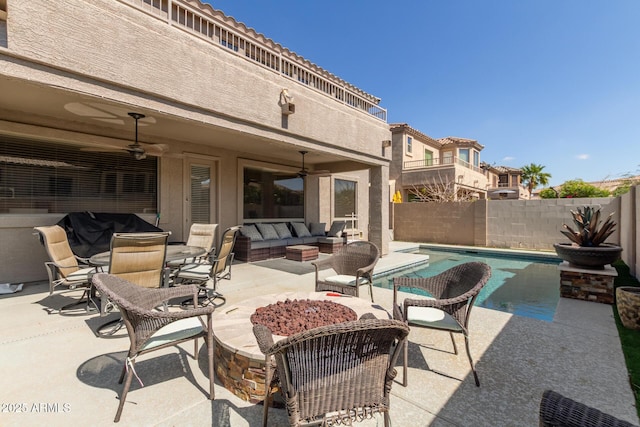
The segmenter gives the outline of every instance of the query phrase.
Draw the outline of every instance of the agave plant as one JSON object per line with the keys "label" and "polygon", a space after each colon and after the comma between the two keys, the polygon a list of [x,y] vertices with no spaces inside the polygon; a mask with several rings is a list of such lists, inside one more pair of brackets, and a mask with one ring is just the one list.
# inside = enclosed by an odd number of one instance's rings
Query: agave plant
{"label": "agave plant", "polygon": [[576,231],[571,227],[566,224],[562,224],[564,229],[560,231],[571,240],[570,241],[582,247],[596,247],[602,244],[615,230],[614,228],[616,224],[612,219],[613,213],[609,215],[600,227],[600,209],[589,206],[585,206],[583,210],[579,208],[575,211],[571,210],[573,221],[578,230]]}

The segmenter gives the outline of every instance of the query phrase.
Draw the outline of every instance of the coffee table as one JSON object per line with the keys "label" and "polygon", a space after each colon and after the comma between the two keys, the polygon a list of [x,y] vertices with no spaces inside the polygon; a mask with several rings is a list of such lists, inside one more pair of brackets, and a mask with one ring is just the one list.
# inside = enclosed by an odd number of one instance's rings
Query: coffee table
{"label": "coffee table", "polygon": [[317,246],[303,245],[295,245],[291,246],[286,246],[286,259],[291,260],[297,261],[301,262],[314,260],[318,258],[319,249]]}

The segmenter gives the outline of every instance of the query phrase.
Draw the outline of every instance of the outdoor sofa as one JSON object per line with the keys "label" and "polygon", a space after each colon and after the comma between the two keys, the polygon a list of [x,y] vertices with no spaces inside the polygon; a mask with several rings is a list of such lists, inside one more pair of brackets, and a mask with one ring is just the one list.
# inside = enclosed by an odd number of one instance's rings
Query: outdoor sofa
{"label": "outdoor sofa", "polygon": [[286,256],[286,246],[302,245],[318,246],[321,253],[332,253],[346,243],[346,235],[344,231],[346,225],[346,221],[334,221],[328,231],[326,231],[326,223],[310,223],[308,228],[304,223],[298,222],[263,223],[245,224],[241,229],[234,248],[235,260],[251,262]]}

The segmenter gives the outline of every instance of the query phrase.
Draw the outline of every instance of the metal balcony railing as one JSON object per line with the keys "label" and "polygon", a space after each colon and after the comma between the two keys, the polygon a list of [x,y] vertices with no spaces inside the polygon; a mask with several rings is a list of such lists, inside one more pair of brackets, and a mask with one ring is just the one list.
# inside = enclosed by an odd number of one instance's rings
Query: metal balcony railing
{"label": "metal balcony railing", "polygon": [[270,70],[328,96],[341,103],[370,115],[386,123],[388,111],[378,105],[379,99],[364,92],[324,70],[315,66],[305,59],[267,39],[243,33],[231,27],[221,19],[205,11],[199,10],[181,0],[121,0],[153,16],[166,21],[170,25],[180,28],[213,44],[224,48],[229,52],[240,56]]}
{"label": "metal balcony railing", "polygon": [[412,161],[408,161],[404,162],[403,170],[409,170],[430,168],[451,166],[458,165],[462,166],[480,173],[484,173],[484,171],[479,167],[474,166],[470,163],[462,159],[455,157],[450,157],[440,159],[442,158],[425,159]]}

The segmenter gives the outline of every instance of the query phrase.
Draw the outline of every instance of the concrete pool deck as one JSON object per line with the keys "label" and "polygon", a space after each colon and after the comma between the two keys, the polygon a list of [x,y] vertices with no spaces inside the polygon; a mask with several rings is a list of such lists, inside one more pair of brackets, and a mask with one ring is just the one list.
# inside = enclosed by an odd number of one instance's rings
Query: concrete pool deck
{"label": "concrete pool deck", "polygon": [[[542,391],[550,389],[633,423],[639,424],[611,306],[561,298],[554,320],[548,322],[477,307],[471,315],[471,349],[482,386],[475,387],[465,354],[453,355],[448,333],[413,329],[410,335],[408,388],[396,382],[392,388],[391,417],[394,426],[538,426],[538,409]],[[22,292],[0,297],[0,360],[4,368],[0,397],[4,412],[0,412],[0,426],[112,425],[121,388],[117,381],[128,344],[125,332],[118,333],[111,339],[97,338],[93,331],[107,319],[92,315],[79,316],[48,314],[47,309],[57,308],[71,301],[68,295],[48,296],[46,284],[27,284]],[[216,382],[216,400],[207,400],[206,350],[201,342],[198,361],[191,358],[193,345],[187,344],[141,357],[137,363],[137,372],[146,386],[142,387],[134,381],[119,425],[158,425],[258,426],[261,422],[262,408],[237,398]],[[229,305],[259,294],[313,290],[314,274],[306,262],[295,269],[292,261],[282,259],[268,264],[240,263],[233,266],[232,280],[221,282],[219,286]],[[420,255],[396,251],[418,245],[392,241],[391,253],[380,260],[376,273],[421,261]],[[391,308],[392,291],[375,287],[375,301],[387,309]],[[283,409],[270,409],[270,426],[286,425],[286,415]],[[358,424],[368,426],[381,425],[381,418]],[[15,414],[16,404],[27,411]],[[463,337],[456,337],[460,349]],[[398,380],[403,373],[399,365]]]}

